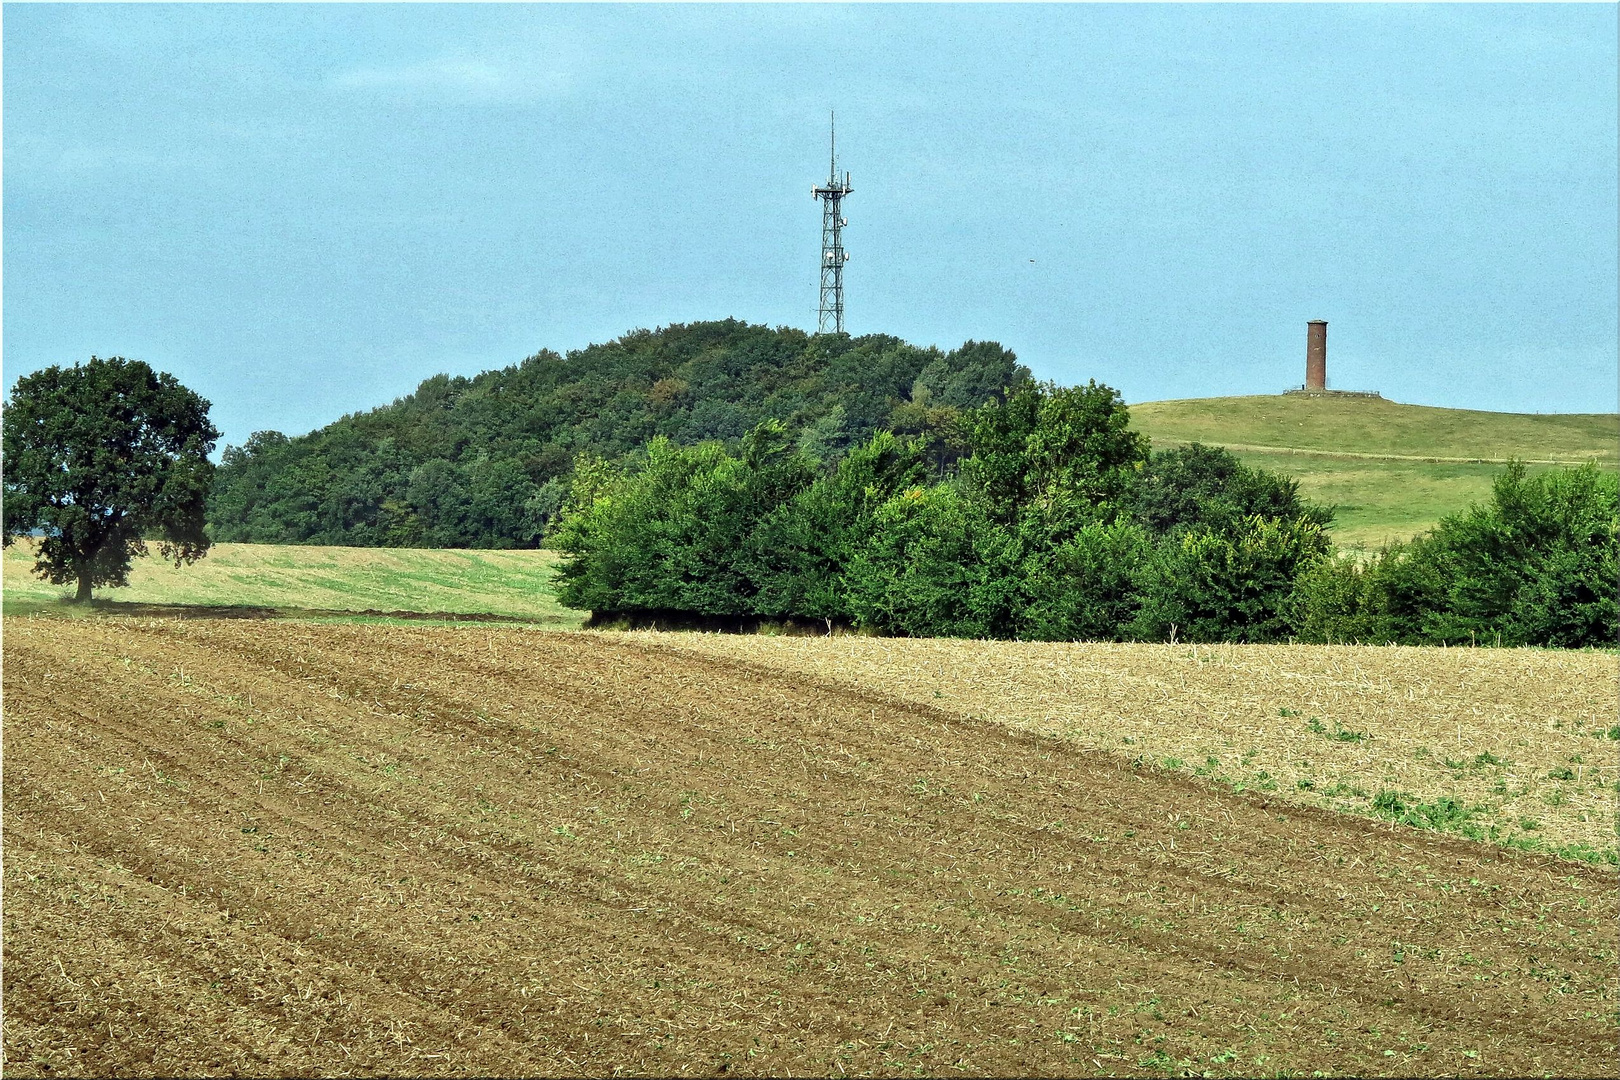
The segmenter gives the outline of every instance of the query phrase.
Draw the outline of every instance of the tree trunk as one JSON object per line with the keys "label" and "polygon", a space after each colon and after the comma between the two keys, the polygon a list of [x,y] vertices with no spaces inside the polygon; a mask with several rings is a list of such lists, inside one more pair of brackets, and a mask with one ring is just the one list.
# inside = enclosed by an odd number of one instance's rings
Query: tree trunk
{"label": "tree trunk", "polygon": [[75,603],[90,603],[92,593],[91,584],[91,577],[88,571],[80,574],[77,585],[77,591],[74,599]]}

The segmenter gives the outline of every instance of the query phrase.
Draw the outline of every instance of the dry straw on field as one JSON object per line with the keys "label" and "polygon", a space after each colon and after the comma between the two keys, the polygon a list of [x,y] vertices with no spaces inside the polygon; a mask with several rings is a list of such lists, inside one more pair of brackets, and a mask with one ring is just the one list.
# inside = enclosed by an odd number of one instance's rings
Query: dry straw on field
{"label": "dry straw on field", "polygon": [[1616,657],[1592,652],[1327,646],[1211,646],[989,642],[952,640],[640,634],[675,647],[804,674],[1141,758],[1159,768],[1188,771],[1296,803],[1371,813],[1380,793],[1399,793],[1402,806],[1437,808],[1445,826],[1510,842],[1612,855],[1616,851],[1617,771],[1620,695]]}

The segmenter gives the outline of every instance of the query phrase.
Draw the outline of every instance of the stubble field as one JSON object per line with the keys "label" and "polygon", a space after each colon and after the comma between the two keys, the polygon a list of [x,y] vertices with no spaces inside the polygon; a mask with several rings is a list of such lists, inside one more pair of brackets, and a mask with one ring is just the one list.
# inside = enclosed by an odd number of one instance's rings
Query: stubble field
{"label": "stubble field", "polygon": [[[914,685],[888,690],[774,659],[704,654],[700,637],[558,633],[528,628],[23,618],[5,624],[5,993],[7,1074],[326,1074],[834,1073],[1614,1075],[1616,893],[1612,871],[1243,792],[984,718]],[[1299,692],[1331,698],[1334,677],[1305,669]]]}
{"label": "stubble field", "polygon": [[1089,644],[887,639],[855,636],[811,639],[726,634],[642,635],[635,638],[855,687],[1136,758],[1152,767],[1191,774],[1290,803],[1389,817],[1409,816],[1471,837],[1552,850],[1610,866],[1620,863],[1616,832],[1620,801],[1620,661],[1612,654],[1571,651],[1338,646]]}

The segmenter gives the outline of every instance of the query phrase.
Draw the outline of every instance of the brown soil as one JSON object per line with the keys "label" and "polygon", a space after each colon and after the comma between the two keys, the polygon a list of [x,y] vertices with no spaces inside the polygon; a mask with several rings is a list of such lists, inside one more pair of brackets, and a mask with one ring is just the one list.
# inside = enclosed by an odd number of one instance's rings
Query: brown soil
{"label": "brown soil", "polygon": [[1620,664],[1612,653],[1553,649],[1435,648],[1296,645],[1194,645],[1022,642],[689,633],[677,635],[631,634],[629,638],[828,681],[1101,749],[1269,794],[1272,800],[1370,814],[1379,792],[1399,792],[1408,804],[1453,799],[1469,816],[1451,827],[1534,849],[1583,847],[1588,855],[1615,859],[1620,786]]}
{"label": "brown soil", "polygon": [[431,627],[215,621],[14,619],[5,625],[5,1044],[8,1074],[311,1074],[890,1073],[1058,1074],[1273,1073],[1615,1075],[1616,898],[1612,875],[1563,862],[1216,789],[1193,777],[1133,770],[1121,757],[846,686],[631,639],[503,627]]}

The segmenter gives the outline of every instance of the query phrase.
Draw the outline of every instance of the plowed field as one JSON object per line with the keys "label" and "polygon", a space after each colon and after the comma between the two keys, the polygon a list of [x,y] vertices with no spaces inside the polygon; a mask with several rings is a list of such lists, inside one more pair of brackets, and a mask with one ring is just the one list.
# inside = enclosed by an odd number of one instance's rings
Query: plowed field
{"label": "plowed field", "polygon": [[1368,813],[1380,793],[1399,793],[1404,803],[1448,808],[1444,827],[1500,842],[1581,851],[1589,858],[1614,865],[1620,787],[1620,666],[1612,654],[1570,650],[1400,648],[1347,646],[1086,644],[717,634],[641,635],[632,638],[809,676],[1104,749],[1299,804]]}
{"label": "plowed field", "polygon": [[118,1074],[962,1073],[1614,1075],[1617,901],[1612,872],[1215,787],[1196,777],[1131,768],[1127,758],[871,690],[636,638],[525,629],[19,618],[5,625],[5,1043],[8,1074]]}

